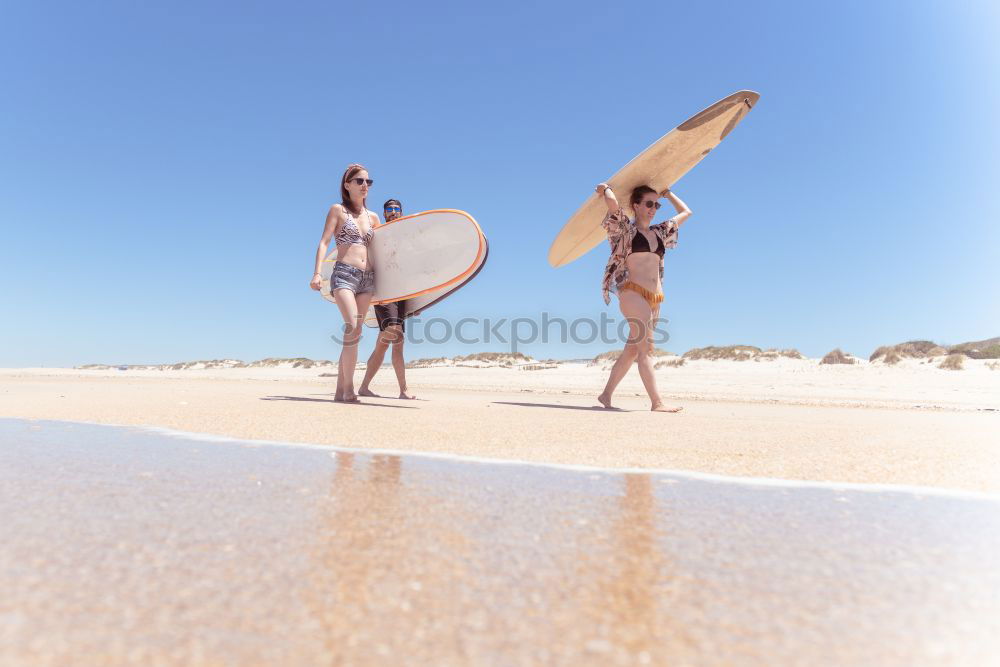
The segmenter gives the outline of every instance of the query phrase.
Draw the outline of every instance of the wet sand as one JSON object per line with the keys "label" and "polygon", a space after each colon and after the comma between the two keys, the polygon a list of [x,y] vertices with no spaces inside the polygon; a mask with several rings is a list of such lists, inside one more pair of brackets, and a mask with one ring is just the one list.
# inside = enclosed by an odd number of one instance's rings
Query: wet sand
{"label": "wet sand", "polygon": [[[650,414],[635,373],[628,375],[616,399],[623,412],[599,410],[590,388],[599,387],[605,374],[600,368],[529,372],[504,369],[429,369],[409,372],[411,387],[424,400],[368,399],[360,406],[332,402],[333,378],[319,378],[318,372],[260,371],[105,373],[59,370],[0,372],[0,416],[156,426],[235,437],[607,467],[676,469],[716,474],[786,479],[929,486],[1000,494],[1000,371],[953,373],[938,370],[838,369],[792,366],[785,368],[729,365],[688,369],[686,377],[663,372],[661,384],[670,402],[685,406],[679,415]],[[395,388],[390,369],[383,369],[372,388],[389,397]]]}
{"label": "wet sand", "polygon": [[595,664],[893,665],[986,664],[1000,652],[1000,574],[994,565],[1000,542],[1000,500],[971,495],[701,480],[682,475],[583,471],[524,465],[497,465],[304,447],[196,440],[141,429],[0,419],[0,591],[0,664]]}

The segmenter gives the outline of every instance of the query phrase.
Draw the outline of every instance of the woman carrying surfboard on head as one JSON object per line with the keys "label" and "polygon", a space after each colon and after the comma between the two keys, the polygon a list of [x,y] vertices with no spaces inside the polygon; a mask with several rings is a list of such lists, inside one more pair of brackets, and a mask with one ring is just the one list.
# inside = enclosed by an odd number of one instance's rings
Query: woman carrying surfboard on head
{"label": "woman carrying surfboard on head", "polygon": [[[371,355],[366,365],[366,372],[359,391],[360,396],[378,397],[368,386],[381,366],[387,349],[392,346],[392,364],[398,382],[400,399],[412,399],[417,398],[408,391],[405,375],[405,363],[403,346],[405,338],[405,320],[407,309],[406,299],[373,306],[380,332]],[[384,221],[388,223],[402,217],[402,205],[398,199],[389,199],[383,204]]]}
{"label": "woman carrying surfboard on head", "polygon": [[326,219],[324,230],[317,249],[314,274],[310,282],[310,288],[320,291],[322,284],[321,267],[331,239],[335,240],[338,253],[336,263],[330,279],[330,288],[345,323],[343,344],[339,362],[335,401],[360,402],[354,390],[353,377],[357,359],[357,349],[364,317],[374,292],[374,275],[368,250],[373,236],[374,227],[379,224],[379,216],[365,207],[368,190],[373,183],[366,168],[359,164],[350,164],[343,174],[340,187],[342,202],[331,207]]}
{"label": "woman carrying surfboard on head", "polygon": [[[629,195],[629,204],[635,214],[634,222],[628,218],[616,195],[606,183],[600,183],[596,189],[608,209],[602,223],[612,250],[605,272],[602,287],[604,302],[610,304],[610,292],[618,292],[620,310],[629,323],[628,341],[613,367],[605,388],[597,400],[606,408],[611,408],[611,398],[615,389],[634,361],[638,364],[640,376],[651,401],[651,411],[678,412],[683,408],[665,406],[659,396],[651,356],[653,345],[652,336],[662,300],[663,255],[666,249],[676,247],[678,228],[692,215],[688,206],[668,189],[660,193],[646,185],[636,186]],[[678,214],[663,223],[651,224],[660,206],[660,197],[668,198]]]}

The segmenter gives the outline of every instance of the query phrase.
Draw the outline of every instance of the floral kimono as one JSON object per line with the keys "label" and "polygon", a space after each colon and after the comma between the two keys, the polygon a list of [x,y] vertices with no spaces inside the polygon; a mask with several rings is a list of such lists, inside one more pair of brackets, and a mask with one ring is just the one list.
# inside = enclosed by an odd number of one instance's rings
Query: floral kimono
{"label": "floral kimono", "polygon": [[[626,267],[626,258],[631,252],[632,239],[636,231],[635,225],[626,215],[623,208],[619,207],[615,213],[608,213],[602,222],[602,226],[606,231],[611,249],[611,255],[605,269],[602,286],[603,297],[606,304],[610,304],[610,292],[617,292],[619,286],[628,280],[628,271]],[[672,217],[665,222],[653,225],[649,228],[663,244],[664,250],[676,247],[678,234],[678,225]],[[663,258],[660,258],[660,281],[663,276]]]}

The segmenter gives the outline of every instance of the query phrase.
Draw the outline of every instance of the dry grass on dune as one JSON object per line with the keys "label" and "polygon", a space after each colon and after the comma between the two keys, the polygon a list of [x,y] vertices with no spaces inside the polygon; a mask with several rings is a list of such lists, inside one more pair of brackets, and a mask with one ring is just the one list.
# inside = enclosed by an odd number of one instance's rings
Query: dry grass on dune
{"label": "dry grass on dune", "polygon": [[482,352],[466,355],[460,355],[453,358],[455,362],[464,361],[483,361],[504,363],[510,361],[516,361],[527,362],[532,360],[532,358],[522,353],[492,352]]}
{"label": "dry grass on dune", "polygon": [[437,365],[446,364],[451,361],[449,358],[441,357],[435,358],[420,358],[406,362],[405,367],[408,369],[429,367]]}
{"label": "dry grass on dune", "polygon": [[530,357],[521,353],[495,352],[481,352],[467,355],[461,355],[451,358],[440,357],[434,358],[422,358],[410,361],[406,364],[406,368],[424,368],[438,366],[486,366],[513,367],[519,364],[529,363],[535,361]]}
{"label": "dry grass on dune", "polygon": [[[684,353],[680,359],[674,360],[664,360],[657,363],[654,368],[673,367],[683,366],[685,360],[692,360],[772,361],[782,358],[799,359],[804,359],[803,355],[795,349],[762,349],[756,346],[744,345],[732,345],[728,346],[712,346],[701,348],[694,348]],[[622,350],[612,350],[598,355],[592,359],[589,365],[600,365],[615,361],[622,355]],[[658,348],[652,353],[653,357],[676,356],[669,352]]]}
{"label": "dry grass on dune", "polygon": [[947,370],[962,370],[965,357],[963,354],[955,353],[957,354],[952,354],[946,357],[938,367]]}
{"label": "dry grass on dune", "polygon": [[971,358],[982,359],[1000,359],[1000,344],[996,344],[988,347],[982,350],[982,356],[974,356]]}
{"label": "dry grass on dune", "polygon": [[804,359],[803,355],[795,349],[780,349],[771,348],[764,350],[756,346],[744,345],[731,345],[729,346],[710,346],[702,348],[694,348],[684,353],[683,358],[691,360],[722,360],[745,361],[749,360],[760,361],[771,361],[781,358]]}
{"label": "dry grass on dune", "polygon": [[[894,345],[878,347],[868,360],[874,362],[881,358],[884,363],[893,364],[904,358],[923,358],[946,355],[948,351],[943,347],[931,341],[916,340]],[[894,360],[890,361],[893,356]]]}
{"label": "dry grass on dune", "polygon": [[806,359],[800,352],[795,349],[782,349],[780,350],[772,348],[763,351],[753,359],[756,361],[771,361],[779,358],[802,359]]}
{"label": "dry grass on dune", "polygon": [[247,364],[247,367],[253,368],[262,367],[278,367],[284,365],[291,365],[292,368],[301,368],[308,369],[316,367],[322,367],[335,366],[334,362],[327,360],[314,360],[307,358],[268,358]]}
{"label": "dry grass on dune", "polygon": [[825,355],[819,364],[856,364],[856,359],[846,354],[840,349],[840,348],[836,348]]}
{"label": "dry grass on dune", "polygon": [[[882,346],[876,349],[872,354],[869,360],[873,362],[880,359],[885,363],[891,365],[900,359],[909,358],[924,359],[955,354],[959,354],[972,359],[1000,359],[1000,337],[977,341],[973,341],[950,346],[945,346],[926,340],[914,340],[894,345]],[[895,354],[896,361],[889,361]]]}
{"label": "dry grass on dune", "polygon": [[236,359],[221,359],[188,361],[169,364],[129,364],[125,365],[89,364],[75,367],[80,370],[110,370],[114,369],[129,370],[196,370],[242,368],[273,368],[286,367],[307,369],[314,368],[336,366],[335,362],[328,360],[317,360],[301,357],[299,358],[267,358],[247,363]]}
{"label": "dry grass on dune", "polygon": [[973,359],[1000,359],[1000,337],[978,341],[967,342],[952,346],[948,350],[949,353],[960,353]]}
{"label": "dry grass on dune", "polygon": [[[587,364],[592,366],[616,361],[624,351],[620,349],[608,351],[597,355]],[[655,348],[650,356],[654,357],[673,356],[671,352],[659,348]]]}
{"label": "dry grass on dune", "polygon": [[112,370],[116,369],[125,370],[178,370],[232,368],[244,368],[248,366],[244,361],[229,359],[215,359],[213,360],[199,360],[166,364],[87,364],[75,367],[80,370]]}

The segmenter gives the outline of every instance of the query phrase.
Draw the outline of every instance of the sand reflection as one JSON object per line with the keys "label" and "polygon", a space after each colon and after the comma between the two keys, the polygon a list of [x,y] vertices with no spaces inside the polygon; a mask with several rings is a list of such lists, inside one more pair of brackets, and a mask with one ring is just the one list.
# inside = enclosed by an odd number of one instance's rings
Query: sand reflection
{"label": "sand reflection", "polygon": [[663,552],[664,530],[670,524],[655,495],[653,477],[643,474],[625,474],[620,481],[622,492],[597,509],[603,513],[594,526],[585,526],[579,530],[576,572],[578,584],[574,589],[577,594],[572,601],[577,611],[576,627],[568,629],[588,653],[622,664],[665,664],[670,660],[688,654],[693,640],[671,614],[672,607],[680,604],[680,588],[685,578],[678,573],[678,566]]}
{"label": "sand reflection", "polygon": [[447,592],[466,576],[464,562],[468,541],[455,520],[456,512],[438,491],[430,491],[419,482],[407,481],[401,457],[384,455],[372,456],[337,452],[337,466],[332,478],[328,500],[322,511],[322,524],[316,551],[318,575],[312,605],[321,625],[325,647],[331,661],[362,664],[385,663],[389,656],[415,656],[414,640],[423,646],[454,653],[452,630],[440,620],[456,615],[452,605],[455,598]]}

